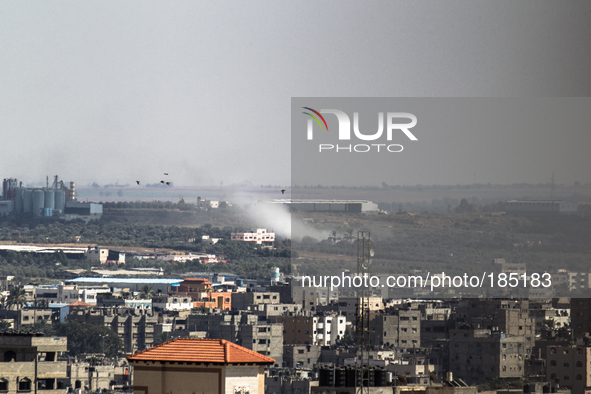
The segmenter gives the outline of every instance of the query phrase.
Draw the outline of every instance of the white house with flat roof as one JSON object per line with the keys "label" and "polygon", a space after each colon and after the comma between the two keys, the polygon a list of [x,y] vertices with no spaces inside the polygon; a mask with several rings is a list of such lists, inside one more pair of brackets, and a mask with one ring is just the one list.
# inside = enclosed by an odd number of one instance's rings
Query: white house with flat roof
{"label": "white house with flat roof", "polygon": [[231,233],[231,241],[250,242],[255,242],[259,245],[268,244],[272,244],[275,240],[275,233],[270,233],[265,229],[256,229],[256,231],[241,233]]}

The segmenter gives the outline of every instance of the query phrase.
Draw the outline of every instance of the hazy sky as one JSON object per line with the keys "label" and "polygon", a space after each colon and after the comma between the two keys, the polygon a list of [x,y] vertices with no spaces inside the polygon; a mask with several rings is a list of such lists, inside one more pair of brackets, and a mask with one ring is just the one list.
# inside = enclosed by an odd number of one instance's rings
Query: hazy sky
{"label": "hazy sky", "polygon": [[[66,181],[107,183],[158,182],[166,171],[175,183],[187,185],[251,182],[255,184],[290,184],[290,97],[302,97],[591,96],[591,2],[580,1],[412,1],[338,1],[275,1],[221,2],[173,1],[60,1],[0,2],[0,178],[16,177],[28,184],[56,174]],[[548,177],[548,168],[508,176],[507,182],[537,182]],[[431,183],[429,178],[410,174],[400,184]],[[442,176],[439,183],[457,183],[458,179]],[[436,164],[425,162],[425,169]]]}

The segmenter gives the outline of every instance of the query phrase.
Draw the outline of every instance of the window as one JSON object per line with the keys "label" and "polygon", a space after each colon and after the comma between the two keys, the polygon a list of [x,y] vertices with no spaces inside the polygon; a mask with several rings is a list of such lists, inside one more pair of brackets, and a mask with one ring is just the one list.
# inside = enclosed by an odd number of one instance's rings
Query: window
{"label": "window", "polygon": [[4,353],[4,360],[5,362],[16,361],[16,353],[13,351],[8,351]]}
{"label": "window", "polygon": [[555,360],[551,360],[550,362],[550,366],[556,366],[557,364]]}
{"label": "window", "polygon": [[27,379],[29,378],[25,378],[20,381],[19,380],[18,389],[20,391],[30,391],[31,389],[31,380]]}
{"label": "window", "polygon": [[8,381],[6,379],[2,378],[1,380],[0,378],[0,391],[8,391]]}
{"label": "window", "polygon": [[581,361],[577,361],[576,363],[576,367],[582,367],[583,366]]}

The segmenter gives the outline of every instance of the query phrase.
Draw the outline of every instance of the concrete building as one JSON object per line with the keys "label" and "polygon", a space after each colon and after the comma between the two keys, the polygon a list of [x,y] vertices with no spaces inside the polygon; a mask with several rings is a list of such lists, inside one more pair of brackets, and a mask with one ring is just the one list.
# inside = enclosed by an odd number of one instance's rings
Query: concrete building
{"label": "concrete building", "polygon": [[491,267],[494,272],[501,273],[515,273],[519,275],[526,274],[527,272],[527,265],[524,263],[512,262],[508,262],[503,258],[492,259],[492,267]]}
{"label": "concrete building", "polygon": [[347,213],[355,213],[378,214],[378,204],[372,202],[367,200],[329,200],[283,199],[270,201],[271,203],[284,205],[289,209],[300,211],[313,212],[324,212]]}
{"label": "concrete building", "polygon": [[117,288],[126,288],[132,291],[141,291],[142,287],[146,285],[150,286],[155,292],[159,292],[166,293],[179,285],[179,279],[161,278],[116,278],[78,277],[78,278],[66,280],[64,284],[74,284],[80,286],[105,286],[112,289]]}
{"label": "concrete building", "polygon": [[12,327],[17,330],[25,329],[36,323],[44,322],[47,324],[52,324],[54,314],[52,309],[46,308],[29,308],[31,309],[9,310],[0,310],[0,319],[4,321],[12,321]]}
{"label": "concrete building", "polygon": [[75,389],[83,389],[87,387],[89,391],[104,390],[112,390],[116,386],[129,386],[130,381],[129,366],[126,361],[118,365],[91,365],[87,362],[72,362],[68,367],[68,371],[71,383],[71,387]]}
{"label": "concrete building", "polygon": [[402,309],[395,311],[393,315],[377,314],[370,322],[370,345],[391,347],[408,348],[417,348],[421,347],[421,313],[417,310],[407,310]]}
{"label": "concrete building", "polygon": [[134,394],[163,393],[187,393],[196,392],[226,394],[264,394],[264,372],[265,366],[274,364],[275,360],[245,348],[224,340],[200,339],[176,339],[128,357],[129,361],[133,363]]}
{"label": "concrete building", "polygon": [[548,346],[546,352],[546,381],[550,382],[561,387],[570,388],[573,393],[585,393],[591,385],[591,348],[588,341],[579,340],[575,343]]}
{"label": "concrete building", "polygon": [[261,318],[261,319],[268,320],[274,317],[283,316],[295,316],[300,315],[302,309],[300,305],[292,304],[259,304],[253,306],[251,310],[255,314]]}
{"label": "concrete building", "polygon": [[0,392],[9,394],[27,392],[35,392],[39,390],[45,393],[63,393],[69,381],[67,374],[67,361],[59,361],[60,354],[67,351],[67,337],[45,337],[34,334],[20,334],[0,333]]}
{"label": "concrete building", "polygon": [[243,233],[231,233],[231,241],[250,242],[254,242],[258,245],[272,245],[275,240],[275,233],[270,233],[265,229],[260,229],[260,228],[255,231]]}
{"label": "concrete building", "polygon": [[453,374],[471,384],[482,384],[496,378],[507,378],[518,379],[524,376],[525,340],[524,336],[508,336],[499,332],[492,332],[486,329],[465,330],[455,329],[450,331],[449,367]]}
{"label": "concrete building", "polygon": [[307,345],[329,346],[334,344],[345,336],[346,328],[346,319],[342,316],[333,316],[325,315],[312,317],[306,316],[295,317],[283,316],[277,317],[277,322],[283,324],[283,330],[284,343],[290,345],[302,344]]}
{"label": "concrete building", "polygon": [[578,203],[572,202],[549,200],[510,200],[505,203],[505,210],[507,213],[530,214],[573,214],[577,212],[578,207]]}
{"label": "concrete building", "polygon": [[84,255],[87,260],[92,263],[104,264],[108,261],[109,250],[104,248],[94,247],[89,246],[87,250]]}
{"label": "concrete building", "polygon": [[511,337],[521,336],[525,339],[523,353],[530,355],[535,343],[535,320],[529,316],[529,300],[521,299],[468,299],[460,301],[458,307],[451,317],[456,321],[456,326],[461,325],[467,325],[474,329],[486,329],[500,333]]}
{"label": "concrete building", "polygon": [[156,312],[167,311],[178,311],[183,310],[190,311],[193,307],[193,302],[191,297],[186,297],[163,295],[152,298],[152,303],[153,307]]}
{"label": "concrete building", "polygon": [[197,208],[202,209],[218,209],[220,205],[220,200],[202,199],[199,196],[197,199]]}
{"label": "concrete building", "polygon": [[[358,308],[358,298],[354,297],[340,297],[338,300],[338,306],[339,314],[347,317],[350,322],[355,322],[355,315]],[[365,307],[371,312],[378,312],[384,310],[384,306],[383,301],[381,297],[368,297]]]}
{"label": "concrete building", "polygon": [[111,293],[111,289],[109,287],[101,286],[87,286],[67,285],[60,284],[56,286],[40,285],[34,289],[34,293],[37,300],[46,300],[52,303],[63,303],[70,304],[78,300],[90,305],[97,305],[98,300],[98,296]]}
{"label": "concrete building", "polygon": [[158,322],[158,317],[154,315],[151,311],[138,310],[134,308],[95,308],[91,309],[83,307],[77,307],[70,305],[70,313],[68,317],[68,321],[77,321],[81,323],[87,323],[107,327],[116,333],[121,339],[124,345],[125,352],[130,353],[152,347],[154,343],[154,327]]}
{"label": "concrete building", "polygon": [[309,378],[302,378],[282,375],[280,376],[267,376],[265,379],[265,390],[267,394],[311,394],[311,388],[318,385],[318,381],[314,381]]}
{"label": "concrete building", "polygon": [[280,304],[280,297],[279,293],[273,292],[245,292],[243,293],[231,293],[233,311],[234,310],[254,310],[254,306],[257,306],[263,304]]}
{"label": "concrete building", "polygon": [[101,218],[103,213],[103,206],[102,204],[86,202],[87,203],[79,202],[66,202],[64,210],[65,220],[82,219],[86,221],[91,220],[97,220]]}
{"label": "concrete building", "polygon": [[284,344],[283,349],[283,359],[286,368],[305,369],[312,370],[317,363],[321,353],[321,347],[317,345],[294,345]]}
{"label": "concrete building", "polygon": [[283,362],[283,324],[241,324],[239,328],[238,337],[238,344],[258,353],[273,358],[275,361],[274,366],[281,367]]}
{"label": "concrete building", "polygon": [[202,235],[201,242],[202,244],[213,245],[220,241],[223,238],[213,238],[208,235]]}
{"label": "concrete building", "polygon": [[591,333],[591,299],[587,298],[573,298],[570,300],[571,322],[572,333],[574,338],[581,338],[585,337],[587,333]]}

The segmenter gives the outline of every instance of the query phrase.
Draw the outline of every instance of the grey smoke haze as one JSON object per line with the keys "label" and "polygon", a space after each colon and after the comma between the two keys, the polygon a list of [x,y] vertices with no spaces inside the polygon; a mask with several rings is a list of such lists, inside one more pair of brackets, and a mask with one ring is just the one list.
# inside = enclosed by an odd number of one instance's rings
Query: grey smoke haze
{"label": "grey smoke haze", "polygon": [[[292,2],[255,1],[245,2],[132,1],[124,2],[1,2],[0,13],[0,177],[17,177],[26,182],[44,181],[46,175],[59,174],[65,181],[109,183],[158,182],[165,171],[177,185],[229,184],[250,181],[255,184],[290,184],[290,97],[505,96],[589,96],[591,92],[591,26],[591,3],[580,1],[557,2],[543,1],[429,1],[409,2],[308,1]],[[523,163],[526,170],[493,175],[490,182],[549,182],[549,169]],[[441,175],[436,183],[467,183],[466,178],[444,168],[446,163],[425,160],[424,169],[437,167]],[[588,166],[579,166],[557,174],[558,182],[589,181]],[[426,171],[401,175],[400,184],[431,183]],[[459,142],[449,156],[461,155],[475,146]]]}
{"label": "grey smoke haze", "polygon": [[236,193],[230,196],[232,201],[238,205],[244,208],[251,222],[262,228],[275,232],[277,236],[294,240],[299,241],[305,236],[309,236],[318,240],[324,239],[328,237],[328,231],[323,231],[315,228],[307,224],[296,215],[292,215],[284,205],[278,204],[274,204],[263,201],[258,201],[250,196],[239,193]]}

